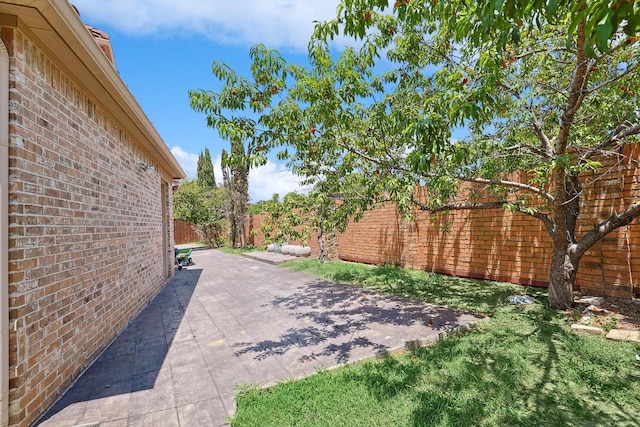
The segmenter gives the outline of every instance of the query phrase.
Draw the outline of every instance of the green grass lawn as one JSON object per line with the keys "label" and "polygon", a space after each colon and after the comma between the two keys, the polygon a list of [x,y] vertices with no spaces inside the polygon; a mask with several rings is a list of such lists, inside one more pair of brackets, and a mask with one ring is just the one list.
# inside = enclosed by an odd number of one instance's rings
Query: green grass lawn
{"label": "green grass lawn", "polygon": [[[422,272],[341,262],[322,264],[315,259],[287,263],[284,267],[338,281],[352,283],[372,289],[491,316],[491,321],[480,324],[474,331],[449,337],[431,346],[381,360],[349,365],[334,371],[322,371],[303,380],[285,382],[266,390],[247,386],[237,395],[237,412],[231,423],[233,427],[249,426],[640,426],[640,363],[634,359],[640,349],[638,345],[572,333],[566,316],[546,307],[546,295],[542,290],[510,284],[461,279]],[[540,302],[527,306],[512,306],[505,297],[513,294],[530,294]]]}

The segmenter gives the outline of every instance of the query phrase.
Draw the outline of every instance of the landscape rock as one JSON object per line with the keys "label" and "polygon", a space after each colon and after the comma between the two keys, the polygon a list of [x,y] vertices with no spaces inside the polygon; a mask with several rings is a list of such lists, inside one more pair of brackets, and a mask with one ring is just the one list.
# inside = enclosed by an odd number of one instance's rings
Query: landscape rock
{"label": "landscape rock", "polygon": [[535,303],[535,299],[531,297],[524,295],[510,295],[512,296],[508,296],[508,299],[511,304],[527,305],[530,304]]}
{"label": "landscape rock", "polygon": [[607,333],[606,338],[614,340],[625,341],[630,341],[640,343],[640,331],[636,331],[616,329],[612,329]]}
{"label": "landscape rock", "polygon": [[574,301],[574,302],[578,304],[587,304],[591,305],[598,306],[604,303],[604,298],[602,297],[583,297],[581,298]]}
{"label": "landscape rock", "polygon": [[590,324],[592,321],[592,313],[588,313],[588,314],[583,315],[580,320],[580,323],[583,324]]}
{"label": "landscape rock", "polygon": [[605,331],[601,328],[597,327],[578,324],[572,324],[571,327],[574,331],[578,332],[591,334],[594,335],[604,335]]}
{"label": "landscape rock", "polygon": [[591,313],[592,314],[601,314],[605,313],[605,310],[598,307],[599,306],[593,305],[589,305],[589,306],[583,310],[583,314]]}

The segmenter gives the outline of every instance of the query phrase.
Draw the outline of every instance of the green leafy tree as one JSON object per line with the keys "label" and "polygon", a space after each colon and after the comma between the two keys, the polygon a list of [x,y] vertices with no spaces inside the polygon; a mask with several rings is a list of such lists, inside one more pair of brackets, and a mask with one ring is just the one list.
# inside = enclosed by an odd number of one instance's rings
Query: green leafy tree
{"label": "green leafy tree", "polygon": [[203,241],[214,247],[218,246],[223,242],[226,226],[225,203],[226,196],[224,190],[215,188],[208,188],[202,185],[196,180],[189,180],[181,182],[173,196],[174,210],[174,218],[180,220],[193,224]]}
{"label": "green leafy tree", "polygon": [[278,193],[273,193],[271,200],[262,200],[252,204],[249,209],[249,215],[256,215],[261,213],[267,210],[269,210],[269,206],[280,203],[280,197]]}
{"label": "green leafy tree", "polygon": [[[372,126],[370,131],[378,133],[377,143],[402,135],[405,139],[372,153],[360,141],[350,141],[360,157],[384,167],[407,184],[425,183],[429,191],[428,200],[415,200],[413,191],[402,191],[390,177],[392,197],[403,206],[412,204],[429,211],[490,208],[500,206],[542,220],[553,242],[549,292],[550,306],[562,309],[572,306],[574,285],[580,260],[587,250],[612,231],[640,216],[640,202],[634,199],[594,226],[578,233],[580,207],[593,184],[629,161],[622,146],[638,140],[640,131],[638,99],[634,91],[640,82],[637,32],[639,9],[635,2],[538,2],[481,1],[477,3],[397,1],[390,14],[384,12],[383,2],[345,0],[335,20],[318,26],[311,49],[324,56],[328,50],[326,40],[342,31],[363,39],[364,46],[359,52],[366,60],[386,50],[387,59],[395,65],[391,71],[369,80],[371,92],[384,94],[385,100],[364,108],[369,119],[376,108],[392,121],[390,133],[388,124]],[[494,200],[474,200],[473,194],[461,203],[460,185],[464,182],[485,185]],[[472,137],[461,143],[450,143],[451,128],[467,125]],[[433,73],[424,72],[434,66]]]}
{"label": "green leafy tree", "polygon": [[621,33],[634,38],[640,29],[640,7],[636,1],[632,0],[611,1],[607,0],[477,0],[471,4],[465,0],[440,1],[436,0],[343,0],[338,8],[338,18],[319,28],[324,34],[320,37],[335,36],[342,29],[345,34],[361,38],[365,37],[378,12],[392,5],[394,14],[409,24],[420,24],[428,21],[446,28],[450,38],[459,41],[464,40],[476,45],[482,44],[489,40],[502,50],[507,44],[518,44],[524,34],[533,29],[544,30],[547,24],[564,23],[567,30],[560,35],[569,45],[574,45],[578,26],[583,26],[581,43],[578,47],[590,56],[595,56],[597,51],[602,53],[610,51],[610,41]]}
{"label": "green leafy tree", "polygon": [[198,183],[206,188],[215,188],[216,186],[215,176],[213,164],[210,156],[209,149],[205,147],[204,153],[200,153],[197,164],[197,179]]}
{"label": "green leafy tree", "polygon": [[259,202],[253,203],[249,206],[248,213],[251,216],[258,215],[262,212],[264,211],[264,205],[269,201],[261,200]]}
{"label": "green leafy tree", "polygon": [[308,244],[313,230],[317,231],[318,246],[320,250],[319,259],[327,262],[328,254],[324,243],[326,239],[334,238],[337,232],[344,232],[350,219],[357,218],[359,212],[354,207],[354,203],[345,202],[345,200],[354,200],[356,196],[352,193],[332,193],[325,191],[326,187],[320,184],[307,194],[289,193],[284,197],[283,202],[266,204],[264,210],[266,214],[262,227],[266,243],[282,243],[286,241],[301,241],[303,245]]}
{"label": "green leafy tree", "polygon": [[304,214],[304,203],[300,198],[285,197],[282,202],[270,200],[265,206],[265,215],[263,219],[262,230],[265,236],[265,243],[276,243],[281,244],[285,242],[300,241],[304,245],[308,244],[310,237],[310,228]]}
{"label": "green leafy tree", "polygon": [[222,150],[223,185],[227,188],[229,197],[228,215],[231,226],[231,241],[236,248],[246,246],[247,239],[245,227],[248,199],[248,175],[251,168],[266,164],[267,139],[256,134],[256,122],[253,118],[224,114],[245,108],[245,99],[254,113],[260,114],[268,107],[270,98],[278,93],[279,79],[275,78],[266,83],[259,77],[253,82],[246,78],[237,74],[222,62],[214,61],[212,67],[213,75],[226,84],[220,93],[204,90],[189,90],[190,106],[196,111],[206,114],[208,126],[216,129],[221,137],[230,141],[230,151]]}
{"label": "green leafy tree", "polygon": [[[504,208],[541,220],[552,239],[549,303],[553,307],[563,309],[573,305],[572,292],[580,260],[590,247],[614,230],[640,216],[640,201],[632,200],[588,230],[578,228],[580,209],[591,186],[629,161],[623,148],[640,134],[638,99],[634,90],[640,85],[637,27],[638,5],[634,2],[617,2],[610,8],[607,2],[485,1],[480,2],[399,0],[390,9],[386,0],[342,0],[336,19],[318,25],[309,47],[310,67],[288,65],[278,53],[259,45],[251,50],[253,80],[245,79],[220,63],[218,76],[225,84],[211,109],[212,120],[224,131],[241,128],[254,147],[281,147],[280,158],[288,160],[294,171],[315,187],[313,199],[317,227],[338,226],[383,202],[392,201],[409,217],[415,208],[435,213],[446,210]],[[342,33],[360,38],[359,48],[348,48],[336,57],[328,41]],[[228,118],[226,113],[250,108],[260,116],[257,120]],[[454,128],[468,128],[470,135],[465,141],[451,141]],[[416,197],[418,186],[427,186],[426,197]]]}
{"label": "green leafy tree", "polygon": [[245,153],[245,146],[238,140],[232,140],[230,154],[223,150],[222,157],[223,184],[227,191],[228,198],[227,205],[227,215],[230,225],[230,233],[231,241],[234,247],[245,247],[247,243],[246,226],[246,216],[248,208],[248,177],[250,165],[249,158]]}

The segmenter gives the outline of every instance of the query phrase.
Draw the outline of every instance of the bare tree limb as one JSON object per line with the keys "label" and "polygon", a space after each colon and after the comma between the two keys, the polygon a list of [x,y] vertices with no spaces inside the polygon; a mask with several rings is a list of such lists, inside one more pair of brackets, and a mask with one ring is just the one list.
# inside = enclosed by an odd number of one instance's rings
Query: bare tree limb
{"label": "bare tree limb", "polygon": [[608,138],[601,143],[589,149],[585,154],[581,155],[581,159],[589,159],[597,153],[603,150],[613,144],[616,144],[616,146],[620,146],[624,145],[624,139],[630,136],[636,135],[640,134],[640,123],[636,123],[631,126],[620,129],[620,125],[615,129]]}
{"label": "bare tree limb", "polygon": [[551,157],[548,152],[541,148],[526,144],[519,144],[512,146],[508,147],[503,151],[516,151],[520,149],[524,149],[528,151],[533,154],[537,155],[543,158],[549,158]]}
{"label": "bare tree limb", "polygon": [[420,210],[432,213],[447,211],[458,210],[471,210],[490,209],[503,208],[506,202],[498,201],[493,202],[471,203],[454,203],[446,204],[438,206],[430,206],[420,202],[414,199],[414,202]]}
{"label": "bare tree limb", "polygon": [[[527,111],[531,118],[531,124],[533,132],[538,138],[541,144],[541,147],[535,153],[541,155],[545,158],[551,158],[553,155],[553,151],[551,141],[545,133],[541,124],[531,105],[526,107]],[[504,89],[518,100],[522,100],[520,93],[503,82],[498,82],[498,85]]]}
{"label": "bare tree limb", "polygon": [[529,184],[522,183],[514,181],[503,180],[497,179],[489,179],[474,177],[456,177],[456,179],[467,182],[481,183],[491,185],[498,185],[521,189],[535,194],[553,203],[555,199],[552,194]]}
{"label": "bare tree limb", "polygon": [[613,78],[602,83],[584,92],[587,95],[596,92],[602,88],[611,84],[612,84],[628,75],[633,73],[640,69],[640,63],[637,63],[633,66],[628,68],[625,72],[618,75]]}
{"label": "bare tree limb", "polygon": [[[504,208],[507,203],[500,201],[473,203],[453,203],[436,206],[429,206],[414,199],[413,202],[420,210],[433,213],[456,210],[476,210],[489,209]],[[522,206],[509,204],[510,208],[520,213],[533,217],[542,221],[550,235],[553,237],[556,231],[555,225],[550,216],[542,212],[535,210],[526,209]]]}
{"label": "bare tree limb", "polygon": [[573,249],[573,255],[579,259],[591,246],[616,229],[627,225],[640,216],[640,202],[636,202],[628,208],[620,212],[615,213],[601,223],[595,225],[593,229],[583,236],[577,243]]}

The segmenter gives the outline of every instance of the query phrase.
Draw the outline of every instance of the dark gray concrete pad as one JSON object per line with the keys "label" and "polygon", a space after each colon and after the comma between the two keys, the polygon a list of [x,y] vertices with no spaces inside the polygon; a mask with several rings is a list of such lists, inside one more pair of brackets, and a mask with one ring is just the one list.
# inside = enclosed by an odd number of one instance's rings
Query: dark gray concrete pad
{"label": "dark gray concrete pad", "polygon": [[401,298],[386,296],[354,286],[338,284],[282,269],[268,262],[225,254],[214,249],[193,252],[194,264],[179,271],[150,303],[50,410],[41,421],[42,426],[108,425],[115,426],[225,426],[235,411],[235,394],[239,384],[272,385],[287,379],[304,377],[321,369],[330,369],[346,363],[393,353],[432,342],[453,331],[470,326],[479,320],[476,316]]}

